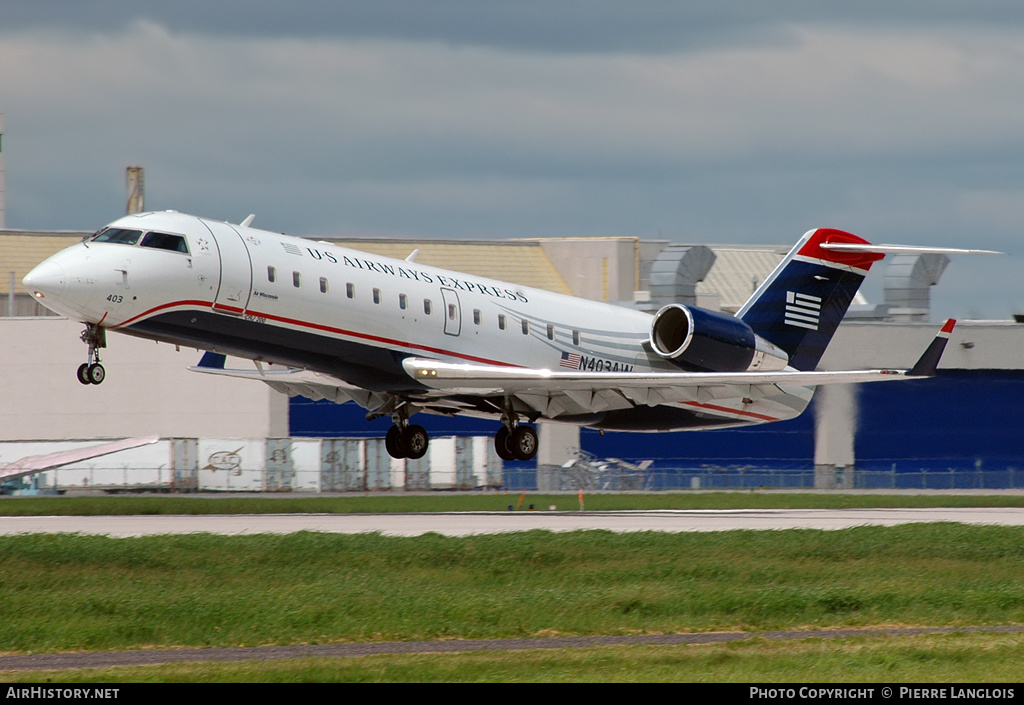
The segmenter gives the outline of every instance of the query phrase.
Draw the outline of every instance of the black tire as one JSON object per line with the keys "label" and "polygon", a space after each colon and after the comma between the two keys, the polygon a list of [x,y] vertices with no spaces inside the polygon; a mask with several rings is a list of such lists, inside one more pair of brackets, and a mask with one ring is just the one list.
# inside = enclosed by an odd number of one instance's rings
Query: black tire
{"label": "black tire", "polygon": [[77,371],[77,376],[78,380],[81,384],[86,385],[92,384],[88,374],[89,365],[88,363],[84,363],[80,365]]}
{"label": "black tire", "polygon": [[105,378],[105,370],[101,364],[95,363],[96,364],[89,365],[87,369],[87,375],[90,383],[98,385],[102,383]]}
{"label": "black tire", "polygon": [[511,448],[510,439],[510,433],[506,426],[502,426],[496,433],[494,442],[496,453],[502,460],[509,461],[517,459]]}
{"label": "black tire", "polygon": [[418,459],[423,457],[427,453],[429,442],[429,437],[426,431],[422,426],[416,425],[411,425],[406,428],[404,435],[402,434],[406,456],[410,459]]}
{"label": "black tire", "polygon": [[394,425],[388,430],[385,439],[385,446],[388,453],[391,457],[398,459],[406,457],[406,453],[404,440],[398,426]]}
{"label": "black tire", "polygon": [[525,461],[532,460],[536,455],[538,447],[538,437],[535,430],[529,426],[517,426],[511,435],[508,444],[516,459]]}

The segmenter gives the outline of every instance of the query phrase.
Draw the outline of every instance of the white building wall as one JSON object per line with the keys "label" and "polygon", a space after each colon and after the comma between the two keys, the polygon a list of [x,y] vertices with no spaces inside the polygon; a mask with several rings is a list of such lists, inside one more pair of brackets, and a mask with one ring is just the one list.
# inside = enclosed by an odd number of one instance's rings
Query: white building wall
{"label": "white building wall", "polygon": [[4,114],[0,111],[0,229],[6,228],[5,213],[5,177],[4,154],[4,149],[5,145],[3,140],[4,128]]}
{"label": "white building wall", "polygon": [[[821,361],[820,369],[906,368],[914,364],[941,328],[941,323],[926,323],[845,322],[839,328]],[[962,369],[966,370],[989,369],[1024,369],[1024,325],[1008,321],[959,321],[954,328],[940,363],[940,369]]]}
{"label": "white building wall", "polygon": [[561,239],[539,240],[542,248],[575,296],[598,301],[631,301],[638,284],[638,239],[630,237]]}
{"label": "white building wall", "polygon": [[109,438],[156,435],[164,437],[279,437],[288,435],[288,398],[259,382],[189,372],[186,367],[197,364],[202,354],[195,350],[158,343],[108,332],[108,347],[100,353],[108,375],[102,385],[83,385],[76,380],[76,368],[87,359],[87,346],[78,339],[83,325],[60,318],[0,318],[4,365],[0,365],[0,387],[3,391],[0,407],[0,440],[48,440]]}

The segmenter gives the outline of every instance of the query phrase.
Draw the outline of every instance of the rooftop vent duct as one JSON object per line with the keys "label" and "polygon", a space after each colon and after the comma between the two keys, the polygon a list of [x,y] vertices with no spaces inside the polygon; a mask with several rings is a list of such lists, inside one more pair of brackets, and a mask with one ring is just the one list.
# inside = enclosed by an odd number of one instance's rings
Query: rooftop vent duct
{"label": "rooftop vent duct", "polygon": [[687,246],[673,245],[666,248],[659,253],[652,265],[649,281],[651,300],[660,304],[679,303],[696,306],[696,285],[706,277],[717,257],[710,248],[703,246]]}
{"label": "rooftop vent duct", "polygon": [[950,260],[945,254],[922,254],[920,255],[895,255],[885,271],[885,288],[884,293],[889,315],[896,320],[909,321],[920,321],[927,320],[930,310],[930,287],[938,283]]}

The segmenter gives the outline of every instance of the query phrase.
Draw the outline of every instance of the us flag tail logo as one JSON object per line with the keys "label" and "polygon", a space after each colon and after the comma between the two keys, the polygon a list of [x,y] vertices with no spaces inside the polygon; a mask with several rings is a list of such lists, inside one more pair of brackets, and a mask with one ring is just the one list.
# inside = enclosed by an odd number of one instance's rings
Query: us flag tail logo
{"label": "us flag tail logo", "polygon": [[559,364],[560,367],[574,370],[578,370],[580,366],[581,358],[579,354],[567,352],[562,352]]}
{"label": "us flag tail logo", "polygon": [[786,300],[785,315],[785,323],[789,325],[818,331],[822,301],[820,297],[788,291]]}

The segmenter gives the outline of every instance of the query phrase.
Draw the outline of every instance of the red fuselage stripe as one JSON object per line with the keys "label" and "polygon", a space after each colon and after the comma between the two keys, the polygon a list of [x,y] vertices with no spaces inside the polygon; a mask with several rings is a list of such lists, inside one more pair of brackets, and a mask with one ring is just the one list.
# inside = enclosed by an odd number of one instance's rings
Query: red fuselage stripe
{"label": "red fuselage stripe", "polygon": [[769,422],[779,421],[781,419],[761,414],[719,406],[692,401],[689,402],[683,402],[687,405],[693,406],[710,410],[754,418]]}

